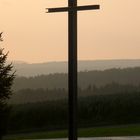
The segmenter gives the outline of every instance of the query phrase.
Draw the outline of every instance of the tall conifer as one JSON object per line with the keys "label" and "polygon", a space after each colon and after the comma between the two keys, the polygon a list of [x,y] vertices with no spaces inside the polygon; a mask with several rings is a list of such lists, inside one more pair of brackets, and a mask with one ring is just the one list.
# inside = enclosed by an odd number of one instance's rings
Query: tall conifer
{"label": "tall conifer", "polygon": [[[15,75],[12,71],[13,67],[12,62],[11,64],[7,64],[7,59],[8,53],[5,54],[3,48],[0,48],[0,140],[1,140],[3,135],[6,133],[7,123],[9,111],[8,100],[10,97],[12,93],[11,86],[12,86]],[[0,41],[3,41],[2,37],[2,33],[0,33]]]}

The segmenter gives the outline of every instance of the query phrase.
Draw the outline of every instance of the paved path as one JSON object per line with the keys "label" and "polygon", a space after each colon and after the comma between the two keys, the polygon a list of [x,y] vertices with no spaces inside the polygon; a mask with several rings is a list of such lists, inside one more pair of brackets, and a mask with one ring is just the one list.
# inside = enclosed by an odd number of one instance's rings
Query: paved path
{"label": "paved path", "polygon": [[[92,138],[80,138],[77,140],[140,140],[140,137],[139,137],[133,136],[135,137],[100,137],[94,138],[96,137]],[[67,139],[63,139],[65,138],[61,139],[35,139],[38,140],[69,140]]]}

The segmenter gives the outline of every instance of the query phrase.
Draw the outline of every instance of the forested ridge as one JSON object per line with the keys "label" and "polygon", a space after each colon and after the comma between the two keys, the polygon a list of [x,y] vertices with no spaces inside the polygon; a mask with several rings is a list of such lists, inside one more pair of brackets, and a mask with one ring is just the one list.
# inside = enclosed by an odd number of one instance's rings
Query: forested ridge
{"label": "forested ridge", "polygon": [[[52,90],[47,89],[43,89],[39,88],[41,89],[23,89],[16,92],[15,93],[10,100],[10,104],[21,104],[34,103],[38,102],[53,101],[64,99],[67,99],[68,97],[68,91],[65,89],[50,89]],[[98,87],[94,85],[90,85],[85,89],[78,88],[78,97],[84,97],[96,95],[105,95],[120,94],[124,94],[140,92],[140,85],[136,86],[132,85],[123,85],[116,83],[113,82],[113,83],[108,84],[104,86]]]}
{"label": "forested ridge", "polygon": [[[79,88],[78,93],[79,97],[84,96],[91,96],[97,94],[112,94],[128,92],[135,92],[140,91],[140,67],[136,67],[136,68],[115,69],[111,69],[100,71],[89,71],[79,72],[78,74],[78,78]],[[19,77],[15,79],[15,82],[13,87],[14,91],[14,95],[12,97],[10,101],[10,103],[15,104],[20,104],[36,102],[48,101],[53,100],[57,100],[67,98],[68,94],[67,89],[67,74],[63,73],[55,73],[57,74],[42,75],[34,77],[28,77],[30,78],[24,77]]]}
{"label": "forested ridge", "polygon": [[[78,79],[79,87],[85,89],[83,88],[87,88],[90,85],[101,86],[114,82],[121,84],[125,84],[138,85],[140,84],[140,67],[137,67],[133,68],[129,68],[119,69],[113,68],[115,69],[101,70],[88,71],[80,72],[78,74]],[[28,89],[26,88],[32,89],[36,89],[40,88],[47,89],[57,89],[59,88],[64,89],[62,88],[67,89],[67,74],[63,73],[54,73],[56,74],[42,75],[41,75],[33,77],[17,77],[13,86],[13,90],[16,91],[20,90],[21,89]]]}

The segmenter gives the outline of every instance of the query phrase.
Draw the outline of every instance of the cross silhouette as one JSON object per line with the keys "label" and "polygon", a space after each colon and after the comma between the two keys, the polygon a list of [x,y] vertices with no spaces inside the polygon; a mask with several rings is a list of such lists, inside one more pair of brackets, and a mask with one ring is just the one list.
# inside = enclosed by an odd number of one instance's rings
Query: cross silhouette
{"label": "cross silhouette", "polygon": [[48,10],[47,13],[60,12],[68,12],[68,93],[69,99],[68,97],[69,109],[69,140],[77,140],[77,116],[78,112],[77,107],[77,84],[78,86],[77,79],[77,11],[88,10],[95,10],[100,9],[100,5],[91,5],[81,6],[77,6],[77,0],[68,0],[68,7],[50,8],[46,9]]}

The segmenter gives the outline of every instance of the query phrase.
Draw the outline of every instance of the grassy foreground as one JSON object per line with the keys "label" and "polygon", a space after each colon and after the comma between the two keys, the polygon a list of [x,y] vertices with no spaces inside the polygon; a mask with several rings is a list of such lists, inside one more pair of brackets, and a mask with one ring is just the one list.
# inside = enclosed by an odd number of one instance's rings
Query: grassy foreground
{"label": "grassy foreground", "polygon": [[[128,125],[116,126],[100,127],[89,128],[79,129],[78,133],[79,137],[95,137],[112,136],[140,136],[140,124],[138,125]],[[15,140],[32,139],[41,139],[58,138],[63,138],[67,137],[67,132],[66,130],[63,130],[59,131],[52,131],[40,132],[24,134],[13,135],[9,135],[4,138],[4,140]]]}

